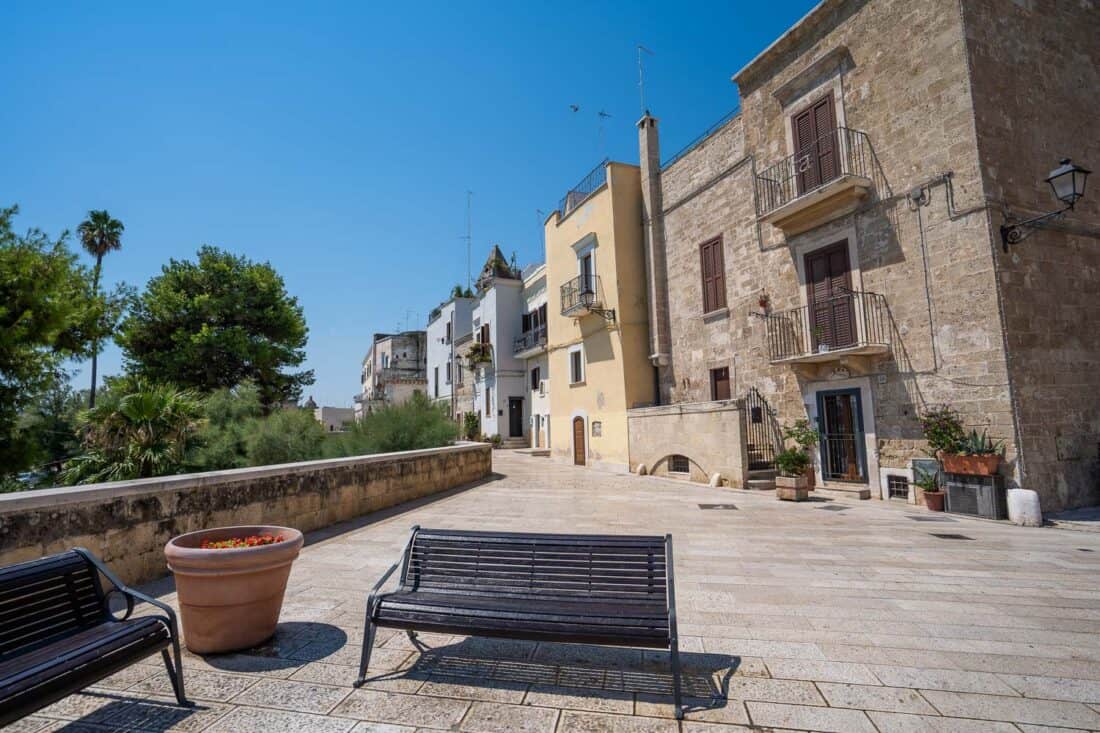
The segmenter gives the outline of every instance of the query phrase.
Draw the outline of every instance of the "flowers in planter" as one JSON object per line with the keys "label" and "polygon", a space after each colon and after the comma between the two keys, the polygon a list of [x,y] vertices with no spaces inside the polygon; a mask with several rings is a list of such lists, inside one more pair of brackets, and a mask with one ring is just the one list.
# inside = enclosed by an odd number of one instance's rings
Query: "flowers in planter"
{"label": "flowers in planter", "polygon": [[924,437],[928,444],[928,454],[938,457],[943,454],[957,454],[966,436],[960,417],[957,411],[947,405],[942,405],[927,410],[919,417]]}
{"label": "flowers in planter", "polygon": [[200,545],[201,549],[207,550],[216,549],[233,549],[255,547],[274,544],[284,541],[284,537],[280,535],[262,534],[264,535],[253,535],[242,537],[236,537],[215,541],[204,539]]}
{"label": "flowers in planter", "polygon": [[980,435],[973,429],[967,434],[958,413],[951,407],[944,405],[925,412],[920,418],[924,438],[928,443],[928,452],[942,462],[944,472],[956,474],[990,476],[995,475],[1005,452],[1005,442],[990,439],[984,430]]}
{"label": "flowers in planter", "polygon": [[492,351],[491,344],[479,342],[475,342],[471,347],[467,355],[467,359],[471,367],[475,366],[480,363],[487,363],[492,361]]}

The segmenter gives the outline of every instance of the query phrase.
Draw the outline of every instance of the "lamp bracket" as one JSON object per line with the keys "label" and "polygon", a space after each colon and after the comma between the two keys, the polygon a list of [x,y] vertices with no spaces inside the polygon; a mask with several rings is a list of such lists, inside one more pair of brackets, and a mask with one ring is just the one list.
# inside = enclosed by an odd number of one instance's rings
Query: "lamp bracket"
{"label": "lamp bracket", "polygon": [[1073,208],[1071,204],[1061,209],[1024,220],[1015,222],[1007,222],[1000,227],[1003,251],[1007,254],[1010,245],[1019,243],[1030,236],[1037,229],[1047,228],[1047,224],[1063,218],[1065,213]]}

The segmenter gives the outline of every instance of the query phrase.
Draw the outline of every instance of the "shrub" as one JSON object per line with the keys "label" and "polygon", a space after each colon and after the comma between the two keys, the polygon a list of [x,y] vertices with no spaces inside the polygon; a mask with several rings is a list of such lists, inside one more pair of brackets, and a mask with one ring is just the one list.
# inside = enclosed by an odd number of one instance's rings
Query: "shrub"
{"label": "shrub", "polygon": [[325,440],[324,430],[311,411],[292,407],[275,411],[265,418],[248,422],[244,439],[245,449],[249,465],[258,466],[312,460],[322,457]]}
{"label": "shrub", "polygon": [[818,445],[820,439],[820,435],[819,431],[811,426],[808,420],[804,419],[798,419],[793,424],[784,426],[783,431],[783,438],[789,440],[793,440],[801,449],[807,453]]}
{"label": "shrub", "polygon": [[795,478],[804,476],[810,464],[810,457],[806,452],[799,448],[787,448],[777,454],[775,458],[775,463],[778,470],[781,475]]}
{"label": "shrub", "polygon": [[925,440],[928,442],[928,453],[934,456],[941,452],[949,454],[959,453],[966,439],[966,435],[958,412],[945,404],[925,411],[919,418]]}
{"label": "shrub", "polygon": [[416,393],[406,402],[399,405],[388,405],[367,415],[352,425],[346,432],[333,437],[326,444],[326,454],[334,456],[350,456],[438,447],[450,444],[459,436],[459,429],[456,423],[450,419],[444,406],[434,405],[428,397],[421,393]]}
{"label": "shrub", "polygon": [[476,440],[480,433],[480,415],[476,412],[467,412],[464,416],[464,422],[463,429],[464,435],[467,440]]}
{"label": "shrub", "polygon": [[494,448],[499,448],[502,446],[503,440],[502,436],[499,434],[494,434],[489,437],[489,441]]}

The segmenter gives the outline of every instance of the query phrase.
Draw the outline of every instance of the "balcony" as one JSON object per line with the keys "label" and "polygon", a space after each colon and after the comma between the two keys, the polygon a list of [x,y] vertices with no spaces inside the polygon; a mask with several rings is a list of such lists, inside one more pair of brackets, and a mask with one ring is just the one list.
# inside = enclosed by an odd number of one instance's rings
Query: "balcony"
{"label": "balcony", "polygon": [[561,303],[561,316],[581,317],[590,313],[607,313],[604,309],[604,300],[601,281],[598,276],[587,274],[576,276],[560,287]]}
{"label": "balcony", "polygon": [[513,355],[518,358],[527,358],[543,352],[546,348],[547,342],[547,326],[544,324],[536,328],[524,332],[518,337],[514,338],[513,349]]}
{"label": "balcony", "polygon": [[757,174],[755,180],[757,216],[763,222],[772,224],[789,236],[801,233],[856,210],[882,178],[878,164],[866,133],[840,127],[827,132],[808,146]]}
{"label": "balcony", "polygon": [[605,158],[576,185],[570,189],[560,201],[557,208],[561,219],[565,218],[591,195],[606,184],[606,172],[608,160]]}
{"label": "balcony", "polygon": [[426,369],[411,367],[384,367],[379,372],[379,380],[382,384],[396,382],[412,382],[427,381],[427,376]]}
{"label": "balcony", "polygon": [[885,297],[878,293],[848,291],[840,295],[797,308],[762,316],[766,325],[766,337],[770,363],[810,364],[837,361],[849,356],[866,356],[887,353],[890,349],[890,322]]}

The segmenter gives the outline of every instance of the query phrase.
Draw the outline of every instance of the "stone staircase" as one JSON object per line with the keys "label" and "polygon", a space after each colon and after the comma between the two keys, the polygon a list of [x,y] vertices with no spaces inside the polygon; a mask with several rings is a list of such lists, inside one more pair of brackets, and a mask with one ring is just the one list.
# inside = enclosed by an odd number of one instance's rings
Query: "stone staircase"
{"label": "stone staircase", "polygon": [[775,479],[778,473],[775,469],[753,469],[748,472],[748,477],[745,488],[752,490],[775,490]]}
{"label": "stone staircase", "polygon": [[501,447],[505,449],[520,449],[529,447],[529,442],[526,438],[520,437],[510,437],[502,439]]}

